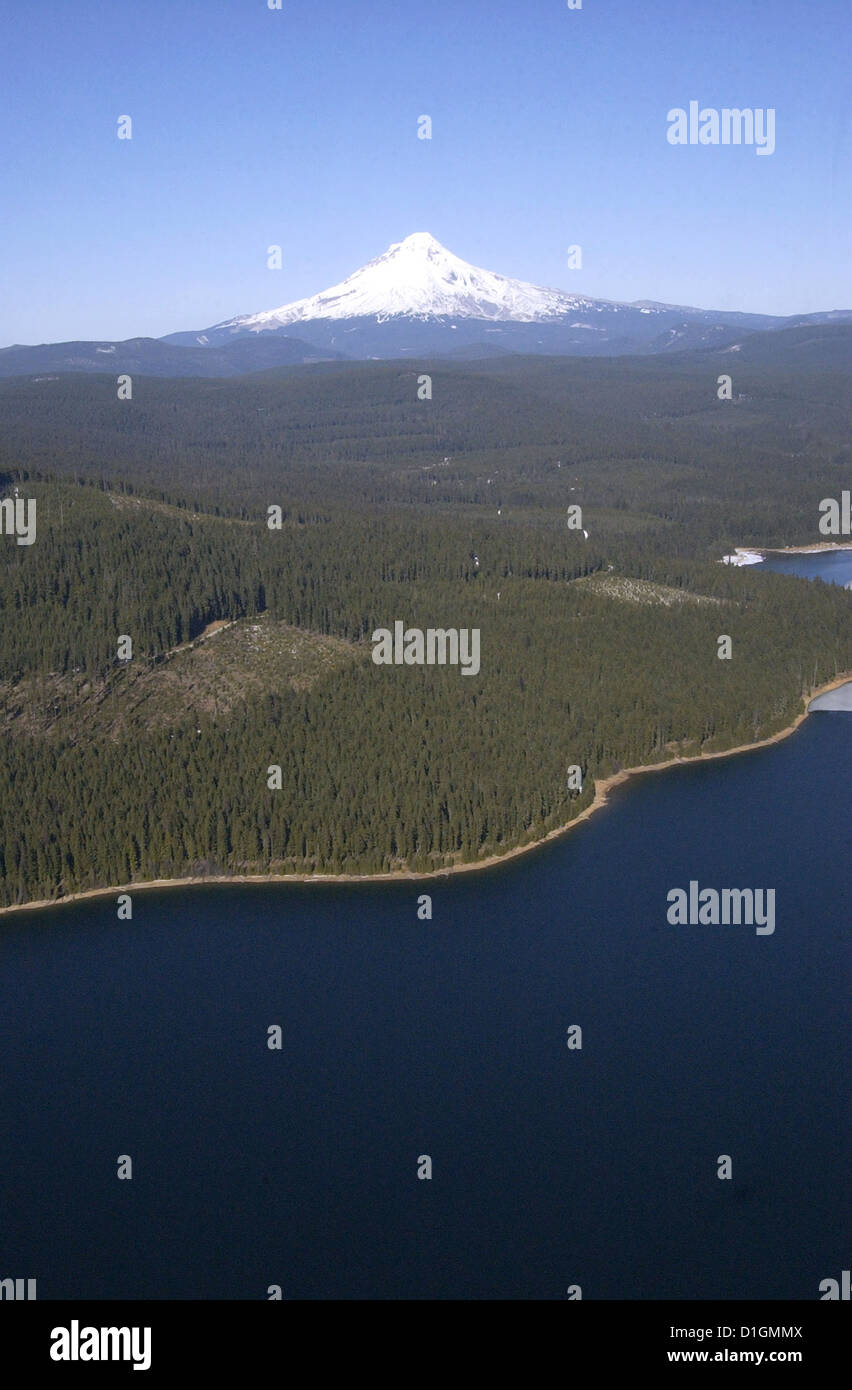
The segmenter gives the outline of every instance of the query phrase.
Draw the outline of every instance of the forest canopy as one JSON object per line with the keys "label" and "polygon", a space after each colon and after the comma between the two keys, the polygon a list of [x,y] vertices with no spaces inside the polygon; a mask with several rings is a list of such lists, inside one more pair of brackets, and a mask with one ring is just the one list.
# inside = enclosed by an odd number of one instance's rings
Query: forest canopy
{"label": "forest canopy", "polygon": [[[732,401],[716,397],[717,354],[662,360],[502,359],[492,363],[329,364],[224,381],[134,379],[132,401],[118,401],[113,377],[0,381],[0,495],[36,499],[38,524],[33,545],[0,534],[0,904],[8,905],[111,884],[216,873],[429,871],[502,853],[566,823],[591,801],[595,781],[616,769],[737,746],[779,732],[800,712],[804,693],[852,667],[852,594],[824,585],[719,564],[733,546],[818,543],[819,500],[849,486],[852,394],[845,374],[758,366],[737,369]],[[399,620],[416,627],[478,628],[482,669],[465,680],[451,667],[377,666],[370,661],[370,634]],[[432,376],[432,400],[418,400],[417,378]],[[731,660],[717,658],[719,635],[731,637]],[[120,636],[132,637],[132,660],[119,659]],[[582,790],[569,786],[569,767],[582,768]],[[281,788],[269,787],[269,767],[281,767]],[[582,527],[568,525],[570,507],[580,508]],[[270,508],[280,508],[280,530],[269,527]]]}

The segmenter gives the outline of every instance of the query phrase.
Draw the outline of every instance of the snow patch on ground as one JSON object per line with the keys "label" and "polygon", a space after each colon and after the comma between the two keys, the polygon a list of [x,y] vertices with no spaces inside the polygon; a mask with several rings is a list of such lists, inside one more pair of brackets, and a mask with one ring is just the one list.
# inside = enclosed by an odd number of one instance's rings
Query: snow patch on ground
{"label": "snow patch on ground", "polygon": [[721,562],[727,564],[737,567],[761,563],[765,560],[763,554],[738,548],[733,555],[724,555]]}

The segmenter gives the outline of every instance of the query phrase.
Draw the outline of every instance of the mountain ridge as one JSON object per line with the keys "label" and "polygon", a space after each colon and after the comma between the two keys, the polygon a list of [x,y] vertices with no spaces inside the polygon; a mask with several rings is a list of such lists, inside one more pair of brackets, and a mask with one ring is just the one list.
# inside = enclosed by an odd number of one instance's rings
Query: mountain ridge
{"label": "mountain ridge", "polygon": [[[319,319],[339,320],[363,317],[458,318],[519,322],[547,322],[588,311],[620,313],[630,309],[648,315],[662,313],[767,322],[777,321],[776,316],[706,309],[648,299],[625,301],[595,298],[512,278],[474,265],[453,254],[428,232],[416,232],[397,242],[334,286],[274,309],[233,316],[210,327],[207,333],[225,330],[261,332]],[[840,315],[851,311],[835,310],[826,312]],[[786,316],[786,322],[806,316]]]}
{"label": "mountain ridge", "polygon": [[645,300],[628,303],[587,297],[510,278],[462,261],[427,232],[416,232],[397,242],[337,285],[274,309],[234,316],[206,329],[176,332],[157,339],[141,338],[11,346],[0,350],[0,377],[54,371],[87,373],[112,370],[162,376],[235,376],[284,365],[333,360],[395,360],[503,354],[589,356],[667,355],[684,351],[733,347],[746,335],[796,327],[852,324],[851,310],[834,310],[787,317],[700,309]]}
{"label": "mountain ridge", "polygon": [[112,343],[73,342],[31,347],[18,345],[0,350],[0,381],[15,378],[58,379],[60,375],[116,375],[124,373],[163,379],[197,378],[212,379],[250,378],[277,369],[364,365],[366,361],[419,365],[482,362],[533,357],[651,361],[671,358],[686,362],[697,357],[707,360],[711,370],[726,371],[733,364],[769,364],[790,369],[852,371],[852,322],[821,324],[795,324],[788,328],[744,333],[721,328],[714,341],[691,341],[687,332],[652,350],[628,352],[569,353],[543,348],[523,350],[523,345],[459,338],[443,348],[421,342],[418,352],[389,353],[373,358],[364,353],[349,355],[277,334],[255,339],[237,339],[225,346],[208,348],[174,346],[155,339],[136,339]]}
{"label": "mountain ridge", "polygon": [[389,358],[469,350],[477,344],[487,351],[539,352],[574,355],[618,355],[717,345],[723,335],[780,328],[803,322],[852,321],[852,311],[838,310],[787,317],[694,308],[647,299],[630,303],[585,296],[509,278],[458,258],[426,231],[405,237],[339,283],[318,293],[271,309],[231,317],[205,329],[167,335],[162,341],[178,346],[211,347],[243,338],[261,339],[297,335],[315,348],[361,358]]}

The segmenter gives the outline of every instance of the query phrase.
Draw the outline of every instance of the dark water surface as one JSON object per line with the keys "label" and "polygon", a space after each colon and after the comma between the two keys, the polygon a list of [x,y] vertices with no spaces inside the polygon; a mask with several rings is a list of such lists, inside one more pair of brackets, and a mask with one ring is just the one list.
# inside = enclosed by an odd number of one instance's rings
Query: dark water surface
{"label": "dark water surface", "polygon": [[[271,1283],[292,1297],[559,1297],[575,1282],[587,1297],[817,1298],[819,1281],[849,1265],[840,1219],[844,1166],[844,1056],[852,768],[852,714],[814,714],[789,741],[739,757],[634,779],[565,839],[489,872],[433,883],[433,921],[417,920],[415,885],[212,887],[136,894],[132,923],[119,922],[110,898],[2,921],[1,1245],[3,1273],[38,1278],[39,1297],[262,1297]],[[750,926],[671,927],[666,920],[666,892],[695,878],[703,886],[776,887],[776,933],[759,937]],[[117,1155],[133,1157],[133,1181],[116,1180]],[[732,1155],[733,1181],[717,1179],[717,1155]],[[583,1051],[567,1050],[566,1028],[582,1025]],[[267,1050],[267,1026],[283,1027],[283,1051]],[[420,1154],[433,1158],[432,1182],[415,1177]]]}
{"label": "dark water surface", "polygon": [[[274,1283],[290,1298],[562,1298],[577,1283],[586,1298],[819,1298],[819,1283],[848,1267],[844,1198],[849,1136],[846,1116],[852,772],[852,713],[814,713],[789,740],[745,755],[632,779],[594,816],[563,839],[493,870],[420,884],[215,886],[136,893],[132,922],[118,922],[113,898],[0,919],[0,1173],[0,1276],[37,1278],[39,1298],[263,1298]],[[776,932],[760,937],[751,926],[669,926],[666,893],[695,879],[703,887],[775,888]],[[417,920],[417,897],[432,893],[433,920]],[[117,1180],[117,1157],[133,1158],[133,1180]],[[283,1050],[267,1049],[269,1025],[283,1027]],[[582,1025],[583,1050],[567,1049],[567,1029]],[[717,1178],[717,1158],[731,1155],[733,1180]],[[432,1181],[416,1178],[421,1154],[433,1159]]]}
{"label": "dark water surface", "polygon": [[818,579],[843,586],[852,585],[852,549],[827,552],[801,552],[793,554],[769,553],[762,563],[753,567],[758,572],[764,569],[779,573],[810,579]]}

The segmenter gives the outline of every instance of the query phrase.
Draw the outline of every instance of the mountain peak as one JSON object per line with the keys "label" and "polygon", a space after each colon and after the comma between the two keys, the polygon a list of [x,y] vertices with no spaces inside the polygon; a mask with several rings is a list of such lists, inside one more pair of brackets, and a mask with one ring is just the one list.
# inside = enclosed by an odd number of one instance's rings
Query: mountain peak
{"label": "mountain peak", "polygon": [[320,319],[374,318],[378,322],[397,317],[424,320],[451,318],[535,323],[552,321],[595,304],[591,300],[509,278],[475,266],[454,255],[429,232],[413,232],[340,283],[316,295],[268,311],[238,317],[215,326],[215,330],[259,332],[274,331],[294,323]]}
{"label": "mountain peak", "polygon": [[389,252],[405,248],[427,252],[432,249],[440,251],[446,250],[430,232],[416,232],[410,234],[400,242],[391,245]]}
{"label": "mountain peak", "polygon": [[[429,231],[409,233],[338,284],[312,296],[270,310],[235,317],[198,332],[169,335],[165,341],[180,346],[224,346],[238,338],[261,338],[279,333],[345,357],[404,356],[415,351],[437,353],[478,349],[594,355],[639,352],[672,352],[701,347],[719,347],[728,336],[732,341],[745,331],[784,326],[787,320],[674,306],[644,299],[633,304],[584,297],[508,277],[473,265],[452,253]],[[825,322],[826,315],[815,315],[806,321]],[[837,320],[846,322],[852,315],[840,313]]]}

